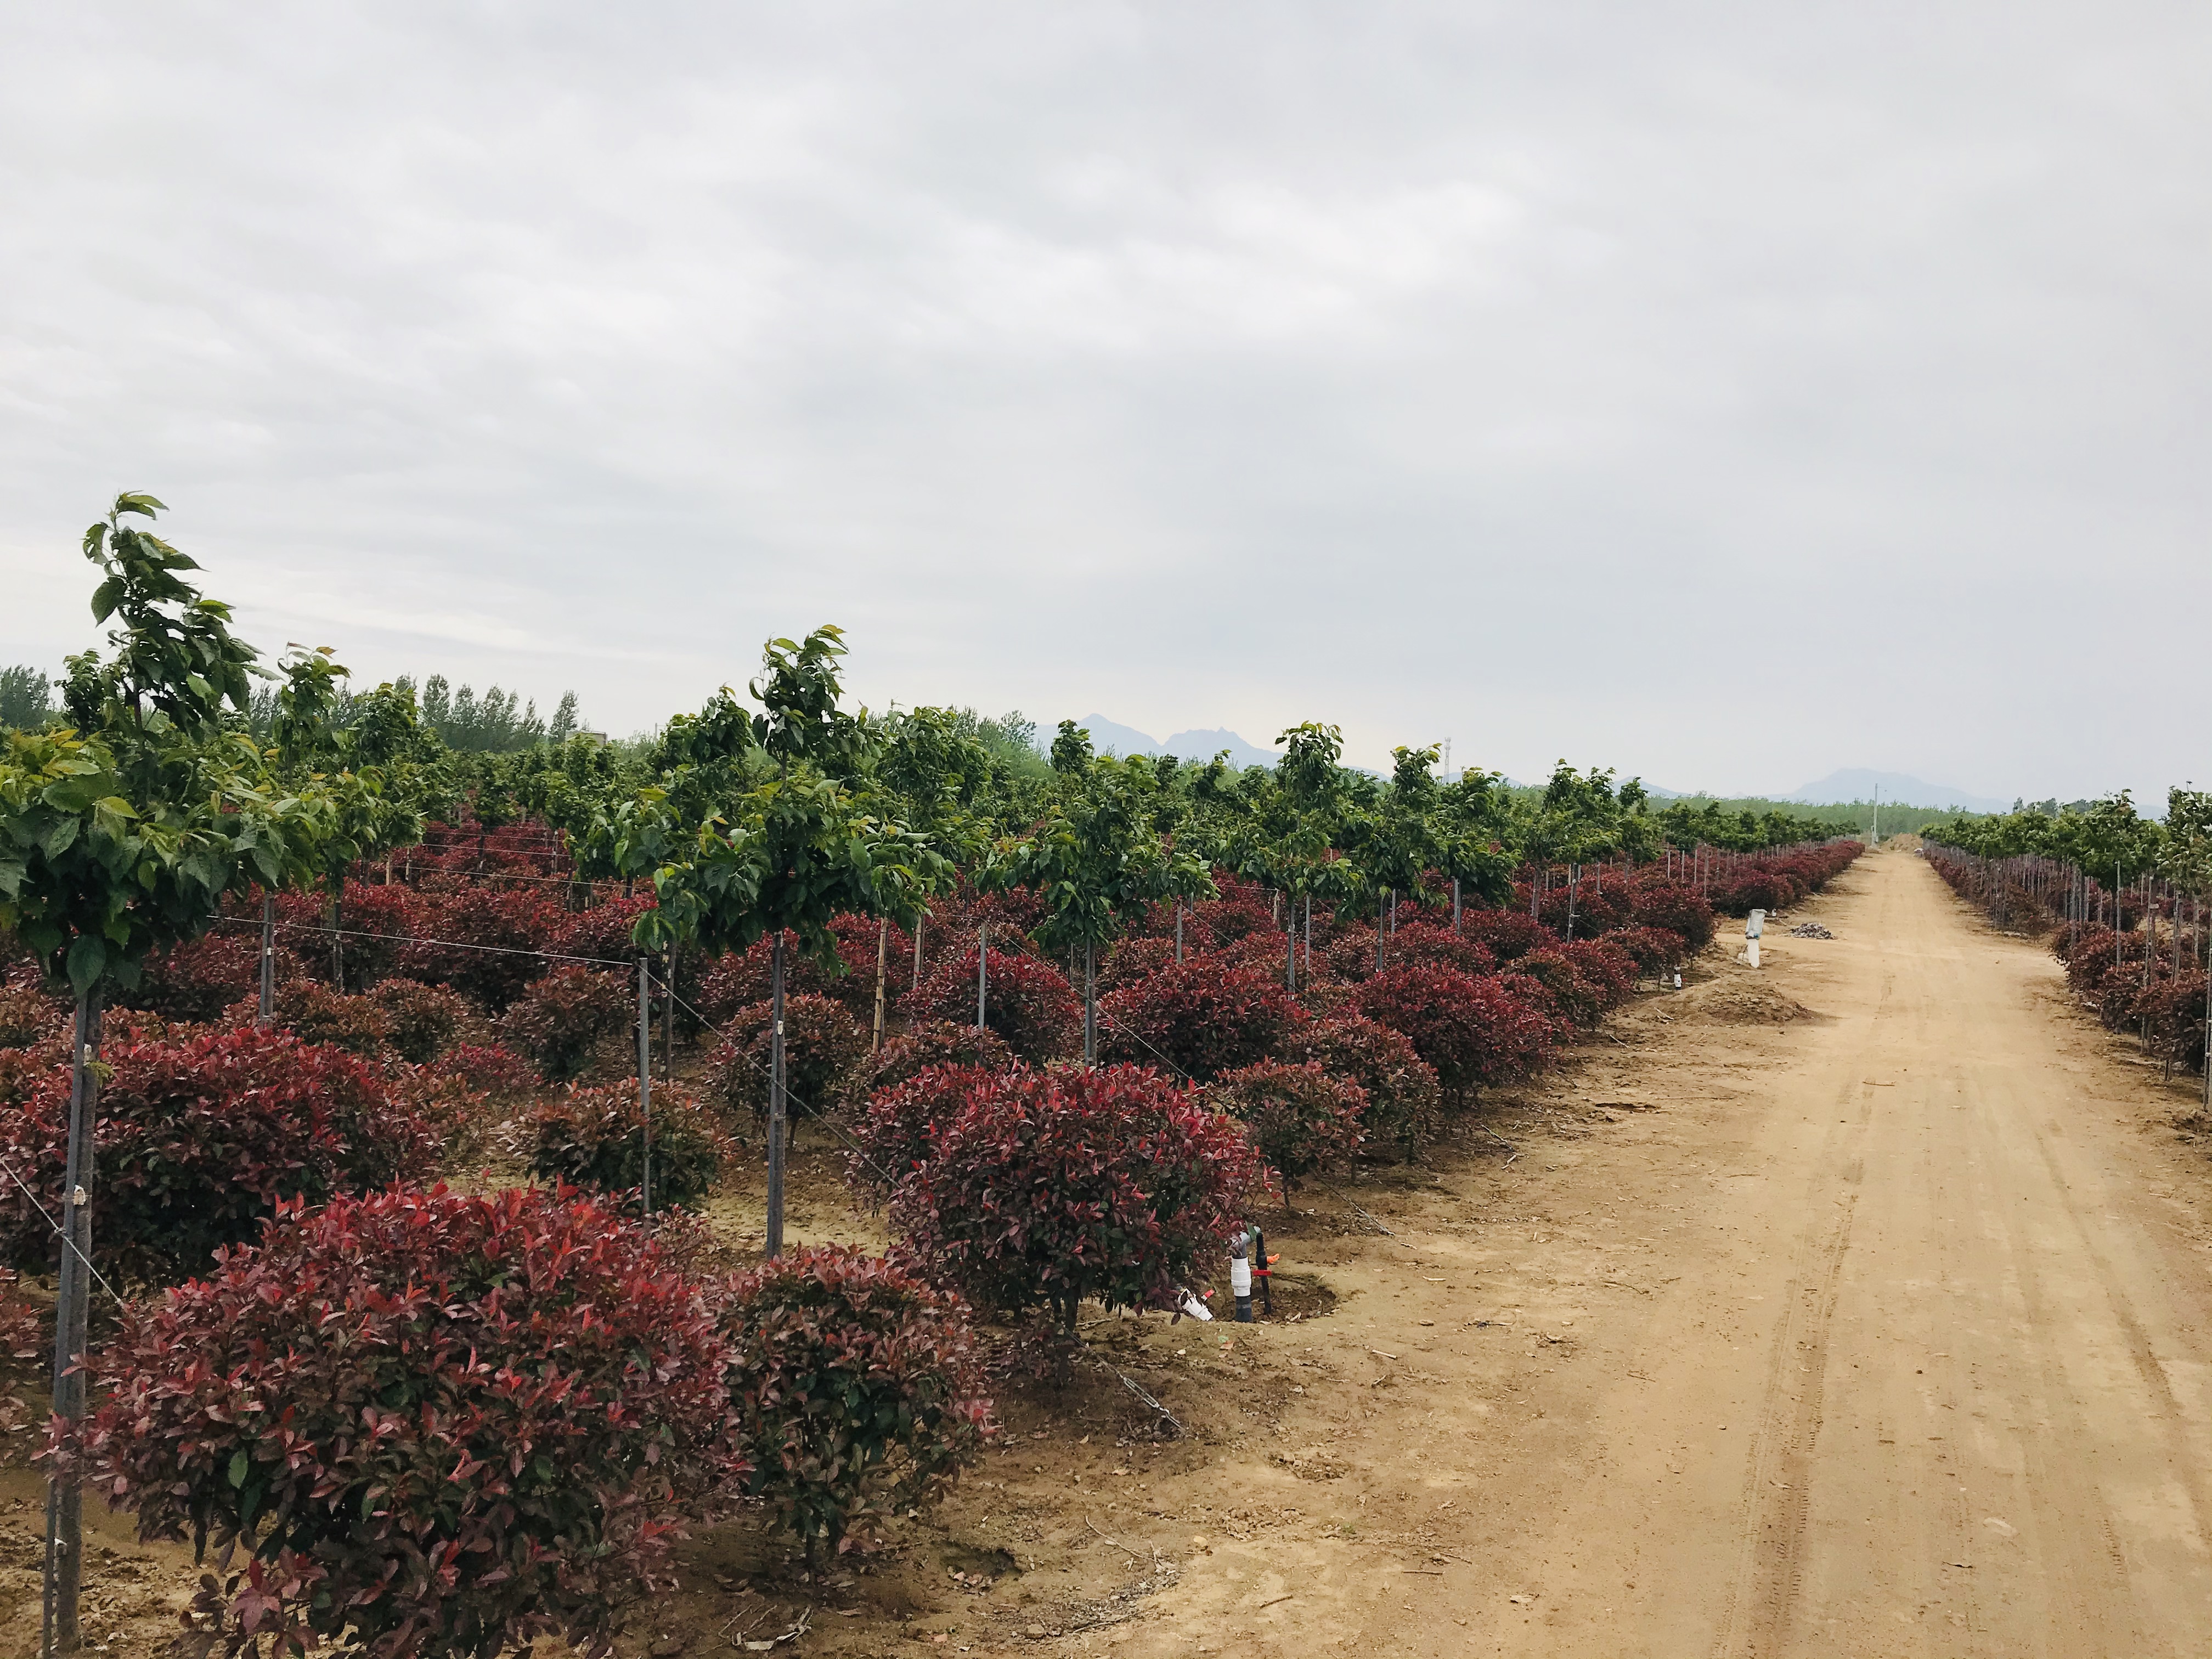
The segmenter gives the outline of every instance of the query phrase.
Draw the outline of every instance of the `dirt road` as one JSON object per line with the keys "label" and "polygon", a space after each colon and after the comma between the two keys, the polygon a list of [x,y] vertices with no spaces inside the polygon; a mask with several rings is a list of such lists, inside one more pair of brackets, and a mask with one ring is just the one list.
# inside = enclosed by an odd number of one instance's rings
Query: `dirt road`
{"label": "dirt road", "polygon": [[1528,1140],[1515,1168],[1465,1177],[1399,1230],[1405,1254],[1346,1267],[1345,1339],[1365,1346],[1378,1402],[1292,1413],[1279,1431],[1346,1462],[1333,1526],[1286,1522],[1205,1543],[1133,1652],[1589,1655],[2170,1655],[2212,1649],[2212,1431],[2205,1399],[2212,1340],[2203,1154],[2162,1128],[2175,1099],[2125,1062],[2125,1049],[2063,1006],[2063,983],[2041,948],[1985,931],[1916,857],[1869,857],[1808,910],[1836,931],[1834,941],[1771,939],[1763,975],[1735,966],[1669,1012],[1651,1002],[1583,1074],[1553,1088],[1598,1127],[1586,1141]]}

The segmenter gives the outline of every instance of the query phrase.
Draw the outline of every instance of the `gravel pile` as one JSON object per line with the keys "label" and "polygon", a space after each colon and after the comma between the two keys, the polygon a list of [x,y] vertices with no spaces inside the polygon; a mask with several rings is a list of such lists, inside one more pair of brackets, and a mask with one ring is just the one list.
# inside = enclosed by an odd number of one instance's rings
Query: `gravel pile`
{"label": "gravel pile", "polygon": [[1828,929],[1815,922],[1808,921],[1798,924],[1788,931],[1790,937],[1826,939],[1833,939],[1835,936]]}

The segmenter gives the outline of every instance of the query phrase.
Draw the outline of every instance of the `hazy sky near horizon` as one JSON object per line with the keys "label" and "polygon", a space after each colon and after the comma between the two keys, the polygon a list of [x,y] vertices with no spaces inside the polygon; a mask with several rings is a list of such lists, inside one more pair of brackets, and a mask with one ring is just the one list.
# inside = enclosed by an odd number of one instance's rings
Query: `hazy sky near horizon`
{"label": "hazy sky near horizon", "polygon": [[2185,4],[815,4],[84,5],[19,10],[0,36],[0,660],[58,663],[93,640],[76,537],[117,489],[148,489],[258,644],[329,643],[368,681],[408,671],[580,697],[592,722],[626,732],[751,674],[763,638],[840,622],[861,698],[1110,717],[1154,733],[1220,725],[1263,744],[1291,720],[1336,720],[1357,762],[1449,736],[1455,760],[1539,776],[1560,755],[1683,789],[1788,789],[1841,766],[1875,766],[2006,798],[2208,781],[2206,629],[2212,10]]}

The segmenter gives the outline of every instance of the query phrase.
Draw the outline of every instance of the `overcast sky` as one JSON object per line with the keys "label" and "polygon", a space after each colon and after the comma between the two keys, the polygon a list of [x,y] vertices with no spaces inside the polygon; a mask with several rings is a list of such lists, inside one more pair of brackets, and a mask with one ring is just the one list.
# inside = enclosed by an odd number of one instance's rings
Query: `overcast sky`
{"label": "overcast sky", "polygon": [[2208,428],[2212,11],[2201,4],[1242,4],[192,5],[15,7],[0,37],[0,659],[52,665],[92,640],[77,536],[117,489],[149,489],[255,642],[330,644],[368,681],[407,671],[580,696],[594,724],[630,732],[752,673],[764,637],[842,623],[860,697],[1111,717],[1153,733],[1222,725],[1263,744],[1291,720],[1337,720],[1356,761],[1449,736],[1455,761],[1540,776],[1559,755],[1680,788],[1783,789],[1858,764],[2008,797],[2211,781]]}

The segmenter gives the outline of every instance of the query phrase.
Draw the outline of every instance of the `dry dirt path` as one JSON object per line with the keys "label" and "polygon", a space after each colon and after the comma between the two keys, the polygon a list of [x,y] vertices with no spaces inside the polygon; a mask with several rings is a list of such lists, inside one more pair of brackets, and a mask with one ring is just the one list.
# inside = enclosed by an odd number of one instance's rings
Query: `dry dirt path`
{"label": "dry dirt path", "polygon": [[[1652,1106],[1583,1141],[1529,1139],[1518,1168],[1467,1175],[1458,1196],[1492,1212],[1487,1227],[1443,1202],[1401,1228],[1408,1256],[1349,1265],[1340,1354],[1364,1346],[1390,1404],[1319,1405],[1278,1429],[1293,1447],[1332,1448],[1351,1473],[1325,1502],[1357,1521],[1212,1537],[1121,1652],[1588,1655],[2181,1655],[2212,1650],[2212,1428],[2205,1411],[2212,1334],[2203,1154],[2154,1130],[2173,1103],[2063,1001],[2063,983],[2042,948],[1986,931],[1914,856],[1870,856],[1807,911],[1835,929],[1835,941],[1773,941],[1761,976],[1737,965],[1674,1008],[1648,1000],[1604,1079],[1563,1079],[1553,1093],[1601,1107],[1609,1093]],[[1701,1022],[1696,1008],[1787,1009],[1792,999],[1813,1012],[1784,1024]]]}

